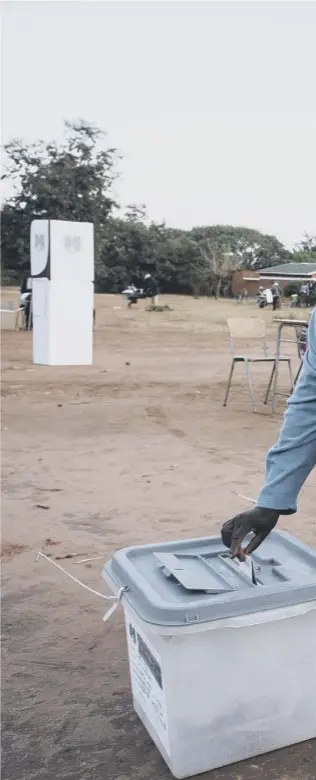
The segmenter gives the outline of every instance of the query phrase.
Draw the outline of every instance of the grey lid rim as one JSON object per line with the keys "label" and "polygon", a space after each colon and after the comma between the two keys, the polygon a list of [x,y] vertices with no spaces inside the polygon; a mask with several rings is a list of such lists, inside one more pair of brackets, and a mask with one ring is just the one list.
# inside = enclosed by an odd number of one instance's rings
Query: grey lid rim
{"label": "grey lid rim", "polygon": [[[132,546],[120,550],[103,568],[105,579],[110,579],[113,583],[115,591],[124,586],[128,589],[124,597],[143,621],[154,625],[169,626],[183,626],[191,624],[210,622],[263,611],[287,607],[306,602],[314,601],[316,597],[316,582],[289,587],[288,584],[280,584],[277,589],[264,586],[249,591],[231,593],[229,601],[220,595],[216,597],[216,601],[211,608],[209,602],[191,601],[189,607],[183,607],[183,618],[179,618],[179,604],[168,602],[168,618],[166,614],[166,604],[148,583],[146,583],[146,595],[135,580],[135,572],[130,557],[135,553],[139,552],[140,546]],[[308,555],[316,558],[316,553],[286,532],[280,531],[273,531],[271,536],[285,538],[291,545]],[[179,546],[179,541],[162,544],[153,544],[141,546],[143,551],[153,552],[159,550],[176,550]],[[198,543],[208,542],[211,537],[204,537],[199,539],[185,540],[181,544],[188,547]]]}

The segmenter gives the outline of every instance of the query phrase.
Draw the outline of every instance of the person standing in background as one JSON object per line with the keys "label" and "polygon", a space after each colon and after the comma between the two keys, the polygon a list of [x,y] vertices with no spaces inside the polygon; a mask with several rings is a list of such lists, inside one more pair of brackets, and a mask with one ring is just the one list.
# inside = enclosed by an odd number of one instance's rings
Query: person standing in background
{"label": "person standing in background", "polygon": [[159,288],[156,279],[149,273],[144,276],[144,292],[147,298],[151,298],[152,305],[154,306],[158,305],[158,298]]}
{"label": "person standing in background", "polygon": [[306,306],[307,308],[308,296],[308,284],[304,283],[300,286],[299,293],[301,298],[302,304]]}
{"label": "person standing in background", "polygon": [[25,277],[22,282],[20,289],[20,307],[23,311],[24,315],[24,326],[25,330],[32,329],[32,313],[31,309],[32,303],[32,280],[30,277],[28,278]]}
{"label": "person standing in background", "polygon": [[273,282],[271,290],[272,292],[272,301],[273,311],[281,307],[280,306],[281,294],[281,290],[277,282]]}

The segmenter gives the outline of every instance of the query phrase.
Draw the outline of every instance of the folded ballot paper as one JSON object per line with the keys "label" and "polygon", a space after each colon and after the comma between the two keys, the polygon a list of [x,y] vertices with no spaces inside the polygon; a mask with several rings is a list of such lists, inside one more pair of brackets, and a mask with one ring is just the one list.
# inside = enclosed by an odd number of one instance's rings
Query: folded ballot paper
{"label": "folded ballot paper", "polygon": [[240,572],[240,573],[249,578],[253,585],[257,585],[258,583],[256,576],[254,564],[250,556],[245,556],[243,561],[236,557],[233,559],[233,563],[236,565]]}

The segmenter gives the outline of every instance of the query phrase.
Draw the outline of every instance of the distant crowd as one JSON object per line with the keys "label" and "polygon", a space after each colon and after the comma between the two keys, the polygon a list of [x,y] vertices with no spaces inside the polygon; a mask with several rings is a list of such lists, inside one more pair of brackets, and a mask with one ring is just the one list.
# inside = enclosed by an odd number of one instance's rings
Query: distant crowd
{"label": "distant crowd", "polygon": [[[292,308],[304,306],[302,307],[314,306],[316,302],[316,281],[312,281],[310,282],[304,283],[294,292],[290,296],[290,304]],[[265,289],[263,286],[260,287],[256,296],[256,303],[259,308],[264,308],[270,304],[273,310],[279,309],[281,304],[282,290],[277,282],[273,282],[272,286]],[[243,289],[239,294],[237,298],[240,301],[244,301],[248,299],[248,293],[246,289]]]}
{"label": "distant crowd", "polygon": [[291,296],[291,305],[292,307],[308,306],[314,306],[316,302],[316,280],[311,282],[302,284],[298,291],[293,293]]}

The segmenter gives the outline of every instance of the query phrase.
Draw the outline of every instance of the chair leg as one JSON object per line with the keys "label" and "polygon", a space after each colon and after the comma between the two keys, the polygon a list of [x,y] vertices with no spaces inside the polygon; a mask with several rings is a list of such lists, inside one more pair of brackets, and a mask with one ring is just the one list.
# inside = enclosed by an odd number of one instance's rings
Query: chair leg
{"label": "chair leg", "polygon": [[268,402],[271,388],[275,372],[275,363],[274,361],[273,365],[267,390],[264,401],[265,406]]}
{"label": "chair leg", "polygon": [[23,329],[24,325],[24,310],[20,308],[17,312],[15,326],[16,329],[19,330]]}
{"label": "chair leg", "polygon": [[294,380],[294,388],[296,384],[300,375],[302,368],[303,364],[303,360],[302,359],[298,370]]}
{"label": "chair leg", "polygon": [[290,380],[291,388],[291,393],[293,392],[294,386],[294,379],[292,370],[291,359],[288,359],[288,364]]}
{"label": "chair leg", "polygon": [[232,362],[229,375],[226,391],[224,400],[223,405],[224,406],[228,405],[227,404],[230,388],[232,380],[233,373],[235,365],[235,361],[233,358]]}
{"label": "chair leg", "polygon": [[252,404],[253,412],[256,412],[256,405],[254,391],[253,389],[251,377],[249,364],[248,360],[244,360],[246,375],[248,383],[251,398]]}
{"label": "chair leg", "polygon": [[280,350],[282,330],[283,324],[282,326],[282,322],[279,326],[277,334],[276,350],[275,361],[275,367],[273,387],[272,396],[272,413],[274,413],[276,408],[276,401],[278,382],[279,372],[280,354]]}

